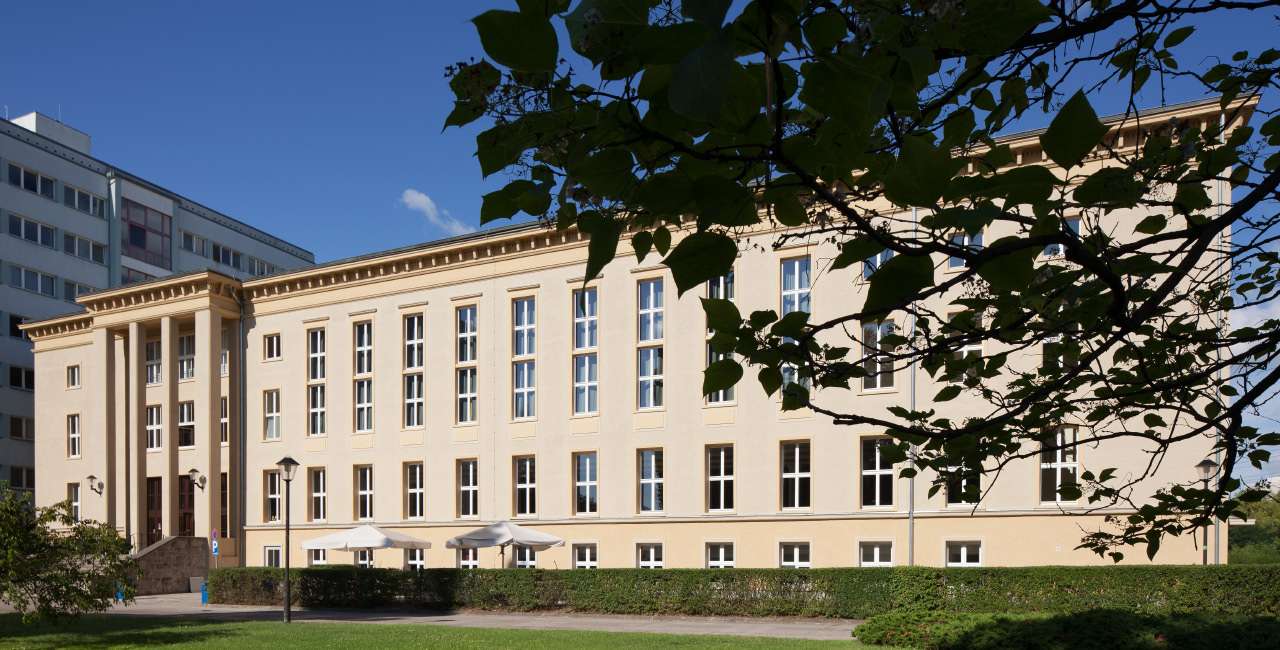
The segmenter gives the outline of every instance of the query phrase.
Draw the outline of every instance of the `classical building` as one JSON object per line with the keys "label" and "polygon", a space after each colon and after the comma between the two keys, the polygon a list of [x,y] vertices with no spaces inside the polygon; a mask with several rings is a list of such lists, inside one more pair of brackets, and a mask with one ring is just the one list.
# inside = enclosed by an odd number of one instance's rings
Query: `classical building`
{"label": "classical building", "polygon": [[[86,312],[27,325],[36,347],[38,491],[44,503],[87,485],[77,506],[82,516],[111,522],[141,547],[165,535],[208,536],[219,530],[222,564],[273,565],[281,562],[284,510],[290,507],[294,564],[369,562],[383,567],[497,566],[499,552],[446,550],[446,539],[494,521],[513,520],[567,539],[564,548],[506,554],[511,565],[545,567],[812,567],[890,565],[1074,565],[1110,561],[1076,548],[1084,530],[1102,528],[1104,516],[1130,512],[1119,507],[1093,511],[1083,502],[1064,501],[1054,489],[1087,468],[1135,466],[1145,458],[1143,445],[1130,441],[1075,447],[1009,464],[977,505],[955,490],[929,495],[930,481],[903,479],[880,454],[881,432],[839,426],[812,411],[785,411],[750,378],[726,393],[701,395],[702,371],[712,357],[700,296],[732,298],[741,310],[810,311],[818,321],[846,312],[865,289],[861,266],[831,271],[835,245],[819,240],[774,250],[775,230],[745,234],[733,273],[678,298],[666,267],[620,256],[598,278],[584,279],[588,236],[528,223],[252,279],[204,270],[82,296]],[[886,368],[852,389],[822,395],[835,409],[872,410],[930,398],[944,382],[915,367]],[[368,522],[432,541],[431,550],[362,553],[302,552],[301,541]],[[1178,445],[1135,494],[1198,478],[1194,466],[1209,453],[1208,441]],[[1219,120],[1217,100],[1166,108],[1145,117],[1144,124]],[[1200,561],[1196,541],[1185,538],[1169,541],[1156,559],[1167,564]],[[1034,133],[1010,139],[1019,164],[1044,164]],[[276,469],[286,455],[301,464],[288,486]],[[1101,216],[1107,230],[1141,216],[1119,211]],[[1044,360],[1030,352],[1009,362],[1033,369]],[[980,407],[961,398],[948,404],[957,416]],[[1083,423],[1064,423],[1058,434],[1068,443]],[[1217,542],[1225,562],[1225,529]]]}
{"label": "classical building", "polygon": [[7,335],[0,339],[0,479],[21,490],[32,490],[35,483],[33,364],[31,344],[19,326],[24,322],[83,309],[75,301],[82,294],[210,266],[232,277],[245,278],[314,263],[313,254],[91,157],[90,136],[37,112],[8,121],[0,120],[0,218],[9,237],[0,237],[0,320]]}

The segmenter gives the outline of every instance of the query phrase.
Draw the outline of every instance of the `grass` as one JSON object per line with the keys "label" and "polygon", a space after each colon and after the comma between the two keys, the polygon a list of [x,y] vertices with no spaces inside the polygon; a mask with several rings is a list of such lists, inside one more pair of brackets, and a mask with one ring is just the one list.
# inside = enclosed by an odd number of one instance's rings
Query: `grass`
{"label": "grass", "polygon": [[786,650],[834,649],[871,650],[869,646],[850,641],[818,641],[748,637],[568,631],[514,630],[452,627],[436,625],[395,625],[352,623],[294,623],[288,626],[278,622],[240,622],[125,616],[87,616],[68,625],[23,625],[17,614],[0,614],[0,649],[29,650],[77,649],[98,650],[159,646],[205,650],[254,650],[259,648],[310,650],[331,647],[400,650],[426,649],[435,650],[510,649],[529,650],[572,648],[576,650],[629,650],[705,648],[776,648]]}

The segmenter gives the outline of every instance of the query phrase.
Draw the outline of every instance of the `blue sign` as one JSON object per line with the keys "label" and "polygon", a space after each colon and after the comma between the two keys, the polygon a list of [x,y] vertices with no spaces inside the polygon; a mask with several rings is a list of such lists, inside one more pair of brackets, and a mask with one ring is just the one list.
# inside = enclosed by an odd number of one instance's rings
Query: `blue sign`
{"label": "blue sign", "polygon": [[211,534],[212,541],[213,540],[217,540],[218,538],[218,533],[217,529],[212,529]]}
{"label": "blue sign", "polygon": [[216,539],[211,542],[212,555],[216,556],[219,554],[218,547],[218,542]]}

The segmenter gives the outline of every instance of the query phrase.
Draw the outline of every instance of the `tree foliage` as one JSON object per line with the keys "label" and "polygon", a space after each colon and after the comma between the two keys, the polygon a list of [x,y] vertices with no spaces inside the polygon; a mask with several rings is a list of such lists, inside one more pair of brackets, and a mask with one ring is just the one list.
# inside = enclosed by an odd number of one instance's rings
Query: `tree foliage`
{"label": "tree foliage", "polygon": [[24,622],[75,617],[86,612],[100,612],[110,608],[118,593],[127,602],[132,601],[134,590],[131,584],[137,573],[136,563],[129,555],[130,545],[114,528],[106,524],[74,518],[69,500],[47,507],[35,507],[25,493],[13,491],[5,484],[0,484],[0,599],[22,613]]}
{"label": "tree foliage", "polygon": [[[1153,556],[1163,536],[1190,531],[1256,497],[1228,477],[1207,491],[1194,481],[1139,495],[1172,445],[1199,440],[1219,453],[1224,478],[1246,463],[1262,464],[1280,435],[1252,427],[1247,416],[1274,396],[1280,376],[1280,320],[1231,327],[1224,315],[1274,300],[1280,263],[1274,244],[1280,164],[1280,119],[1259,107],[1252,127],[1243,124],[1262,91],[1275,85],[1280,51],[1238,52],[1221,42],[1222,56],[1190,61],[1177,58],[1200,15],[1230,11],[1247,20],[1273,20],[1274,0],[1155,1],[970,0],[935,2],[867,0],[755,0],[730,17],[728,0],[581,0],[518,0],[511,11],[490,10],[473,21],[490,60],[459,63],[446,73],[458,99],[445,127],[487,121],[475,151],[485,176],[506,171],[515,179],[483,198],[482,223],[523,213],[591,235],[587,277],[593,277],[628,243],[638,258],[661,255],[681,293],[729,270],[745,236],[776,228],[776,243],[833,242],[840,248],[829,269],[846,268],[878,255],[883,263],[848,312],[820,322],[763,311],[742,315],[731,302],[704,301],[716,351],[737,353],[708,367],[705,392],[732,386],[751,365],[767,392],[782,391],[784,408],[809,408],[841,424],[880,428],[894,436],[905,476],[929,467],[938,489],[966,466],[990,474],[1063,444],[1053,433],[1064,422],[1080,423],[1080,445],[1132,438],[1150,453],[1145,466],[1123,471],[1094,468],[1059,488],[1062,498],[1135,509],[1115,529],[1089,534],[1081,544],[1120,560],[1124,545],[1145,544]],[[1139,123],[1137,93],[1166,81],[1194,84],[1221,99],[1222,124],[1145,124],[1140,145],[1111,139],[1089,97],[1113,89],[1126,97],[1124,125]],[[850,351],[867,349],[861,325],[890,317],[905,326],[873,343],[882,363],[923,368],[944,386],[921,408],[851,409],[835,395],[876,370]],[[1049,124],[1039,138],[1044,164],[1016,166],[1006,136],[1038,118]],[[1032,367],[1015,361],[1047,348],[1072,363]],[[953,399],[981,405],[980,415],[955,419],[939,404]],[[1235,203],[1211,191],[1219,180],[1235,191]],[[957,348],[980,344],[986,355],[956,355]],[[1117,217],[1137,212],[1142,219],[1117,228]],[[981,247],[962,235],[993,234]],[[591,63],[589,72],[577,70],[568,58]],[[938,273],[953,258],[962,269]]]}

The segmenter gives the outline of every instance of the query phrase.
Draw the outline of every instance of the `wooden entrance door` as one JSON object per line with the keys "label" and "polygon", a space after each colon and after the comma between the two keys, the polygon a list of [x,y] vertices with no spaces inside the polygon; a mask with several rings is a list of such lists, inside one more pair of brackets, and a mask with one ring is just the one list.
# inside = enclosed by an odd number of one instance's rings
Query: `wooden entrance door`
{"label": "wooden entrance door", "polygon": [[148,477],[146,484],[146,501],[147,511],[146,520],[147,524],[146,537],[146,547],[161,540],[163,536],[163,529],[162,525],[163,513],[162,506],[163,502],[162,477]]}
{"label": "wooden entrance door", "polygon": [[178,480],[178,536],[194,536],[194,483],[189,476],[180,476]]}

